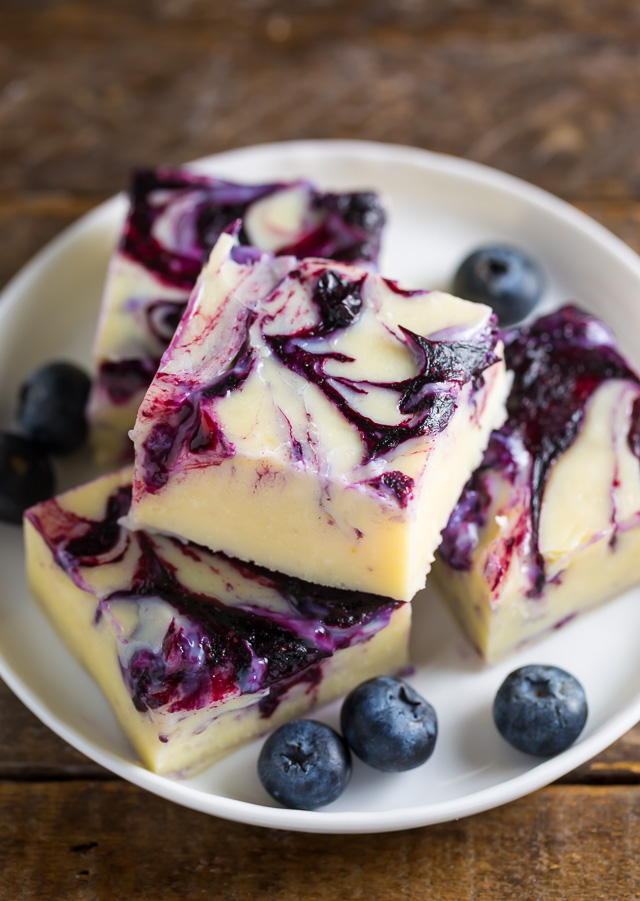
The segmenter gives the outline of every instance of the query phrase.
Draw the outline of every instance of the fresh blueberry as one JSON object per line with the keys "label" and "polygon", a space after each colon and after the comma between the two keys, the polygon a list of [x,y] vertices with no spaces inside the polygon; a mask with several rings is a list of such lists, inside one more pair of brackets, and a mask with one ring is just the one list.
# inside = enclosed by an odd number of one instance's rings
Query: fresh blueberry
{"label": "fresh blueberry", "polygon": [[546,757],[560,753],[570,746],[580,734],[586,722],[588,710],[584,689],[578,680],[565,670],[549,665],[528,665],[514,671],[506,679],[497,693],[493,708],[494,721],[501,735],[518,750],[537,756]]}
{"label": "fresh blueberry", "polygon": [[51,497],[54,493],[55,483],[53,469],[48,456],[42,447],[22,436],[8,433],[0,433],[0,520],[17,524],[21,523],[23,512],[29,507]]}
{"label": "fresh blueberry", "polygon": [[498,245],[489,245],[478,249],[469,255],[458,268],[453,281],[453,293],[463,298],[490,305],[497,315],[501,326],[508,326],[521,320],[532,311],[541,297],[544,287],[544,279],[540,268],[530,256],[518,248]]}
{"label": "fresh blueberry", "polygon": [[341,714],[341,729],[352,751],[368,765],[385,772],[399,772],[417,767],[426,761],[433,753],[437,736],[437,719],[433,707],[403,680],[390,677],[379,677],[367,681],[352,690],[343,703]]}
{"label": "fresh blueberry", "polygon": [[313,810],[328,804],[337,799],[345,789],[351,774],[351,758],[349,749],[342,737],[328,725],[312,720],[298,720],[289,722],[274,732],[263,745],[258,762],[258,773],[261,783],[269,794],[286,807],[305,810]]}
{"label": "fresh blueberry", "polygon": [[85,411],[91,384],[88,375],[76,365],[65,362],[54,362],[43,366],[31,374],[20,390],[18,408],[18,419],[23,432],[52,453],[68,453],[80,447],[86,439],[87,423]]}

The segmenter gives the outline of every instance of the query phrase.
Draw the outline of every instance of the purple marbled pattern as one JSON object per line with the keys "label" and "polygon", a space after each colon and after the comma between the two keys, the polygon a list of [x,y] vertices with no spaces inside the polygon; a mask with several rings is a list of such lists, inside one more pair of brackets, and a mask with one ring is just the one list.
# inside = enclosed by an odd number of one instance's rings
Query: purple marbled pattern
{"label": "purple marbled pattern", "polygon": [[376,478],[368,480],[367,484],[375,490],[385,494],[394,496],[398,504],[402,508],[406,508],[410,499],[413,497],[413,491],[415,484],[414,479],[399,471],[389,471]]}
{"label": "purple marbled pattern", "polygon": [[[130,209],[120,244],[120,251],[128,258],[142,265],[167,285],[189,292],[193,287],[206,257],[222,232],[238,219],[242,218],[250,204],[285,187],[280,183],[251,186],[234,184],[185,170],[155,169],[134,172],[129,193]],[[172,246],[169,246],[154,233],[158,219],[176,212],[172,222]]]}
{"label": "purple marbled pattern", "polygon": [[[168,285],[190,291],[194,285],[203,263],[219,236],[237,220],[242,219],[251,205],[263,198],[304,182],[280,182],[258,185],[242,185],[184,170],[157,169],[139,171],[134,174],[130,190],[131,205],[120,246],[121,253],[144,266]],[[347,262],[377,262],[385,215],[379,200],[373,192],[321,193],[309,185],[311,208],[321,214],[311,229],[294,243],[277,252],[283,255],[324,257]],[[173,247],[168,247],[153,232],[159,218],[170,212],[172,207],[177,209],[172,231]],[[239,233],[240,244],[248,244],[247,236],[241,226]]]}
{"label": "purple marbled pattern", "polygon": [[640,396],[633,403],[628,436],[628,444],[631,452],[640,460]]}
{"label": "purple marbled pattern", "polygon": [[[28,517],[42,535],[58,564],[81,589],[89,590],[82,576],[82,569],[118,563],[133,552],[135,561],[131,583],[99,599],[96,621],[123,602],[136,603],[142,608],[162,601],[175,611],[159,648],[136,647],[122,673],[138,711],[161,708],[168,712],[196,710],[240,694],[268,691],[259,708],[264,716],[272,714],[282,695],[296,682],[315,684],[322,678],[321,662],[339,650],[366,640],[388,624],[390,616],[401,603],[375,595],[318,586],[188,544],[142,532],[130,532],[120,523],[130,506],[131,490],[129,485],[115,490],[107,501],[103,519],[90,520],[63,509],[55,499],[30,510]],[[233,594],[236,581],[243,593],[231,604],[216,596],[192,591],[181,582],[178,568],[166,558],[167,542],[189,559],[208,565],[214,573],[224,564],[232,573],[224,590]],[[252,587],[273,591],[281,599],[277,609],[262,607],[249,596]]]}
{"label": "purple marbled pattern", "polygon": [[[368,191],[338,193],[318,191],[307,182],[279,182],[257,185],[242,185],[180,169],[154,169],[134,172],[129,192],[130,208],[118,249],[125,258],[141,265],[171,291],[184,291],[183,298],[160,298],[144,303],[137,328],[148,333],[156,345],[153,356],[148,354],[137,359],[112,359],[102,362],[96,375],[95,393],[115,405],[126,404],[147,388],[158,367],[162,351],[168,347],[203,264],[220,235],[234,226],[240,243],[234,250],[233,257],[237,263],[251,263],[261,252],[249,245],[242,221],[250,206],[259,200],[296,185],[307,186],[313,223],[294,243],[279,250],[278,255],[310,256],[328,258],[350,263],[377,264],[386,215],[376,194]],[[162,234],[158,232],[158,223],[169,219]]]}
{"label": "purple marbled pattern", "polygon": [[[529,507],[521,521],[521,534],[513,535],[504,553],[511,554],[517,546],[527,545],[530,555],[531,598],[540,596],[546,583],[545,566],[538,544],[541,505],[544,491],[553,464],[575,441],[583,422],[588,401],[599,386],[610,379],[624,379],[640,385],[640,380],[618,351],[614,336],[601,321],[569,304],[527,326],[505,332],[505,361],[515,378],[507,404],[508,417],[502,428],[493,433],[482,463],[468,482],[444,532],[439,554],[454,569],[469,571],[491,500],[490,485],[492,472],[499,472],[513,484],[525,477],[528,482]],[[639,448],[640,406],[636,400],[628,437],[631,449]]]}
{"label": "purple marbled pattern", "polygon": [[118,406],[128,403],[135,396],[146,390],[158,368],[159,358],[138,358],[104,362],[99,366],[95,383],[95,390],[105,394],[111,404]]}
{"label": "purple marbled pattern", "polygon": [[[347,357],[338,353],[317,353],[305,346],[308,339],[325,333],[318,326],[312,330],[284,336],[265,336],[265,342],[285,366],[308,381],[315,384],[349,422],[358,430],[365,448],[365,460],[377,458],[395,449],[404,442],[421,435],[434,435],[444,430],[456,409],[456,401],[460,386],[477,377],[499,359],[492,353],[497,341],[497,330],[489,333],[485,344],[479,345],[437,342],[415,334],[407,329],[402,329],[408,344],[414,352],[419,369],[415,376],[398,382],[367,382],[344,377],[337,379],[324,373],[327,360],[349,361]],[[361,414],[347,400],[341,388],[347,387],[357,393],[368,386],[382,388],[396,395],[398,408],[405,418],[398,425],[389,425],[377,422]]]}
{"label": "purple marbled pattern", "polygon": [[[481,384],[483,372],[499,360],[494,352],[500,336],[494,318],[466,341],[434,340],[400,326],[401,337],[416,361],[416,374],[400,381],[376,381],[332,375],[325,370],[329,362],[349,363],[353,359],[331,348],[331,339],[336,331],[345,331],[357,323],[363,309],[362,292],[366,278],[378,278],[355,268],[353,278],[331,268],[329,262],[312,260],[289,273],[268,296],[254,299],[255,309],[237,321],[237,331],[245,333],[240,348],[216,382],[208,385],[192,384],[161,371],[158,376],[156,397],[141,409],[140,418],[151,417],[155,423],[139,449],[137,460],[138,471],[145,490],[153,494],[163,487],[183,448],[194,453],[193,436],[204,429],[207,439],[198,442],[198,452],[208,451],[206,462],[212,465],[235,452],[207,411],[206,399],[240,388],[255,363],[249,331],[256,322],[260,330],[260,341],[280,364],[308,383],[313,383],[360,435],[363,446],[363,463],[382,457],[411,439],[424,435],[435,435],[445,429],[454,413],[462,387],[471,381],[475,389]],[[293,330],[275,335],[269,312],[276,299],[295,297],[294,287],[308,297],[315,312],[312,323],[296,329],[297,306],[295,300],[287,323]],[[402,420],[392,425],[376,421],[360,412],[349,398],[366,394],[373,388],[389,392]],[[410,486],[400,489],[399,483],[386,494],[395,496],[401,506],[406,504]],[[387,481],[384,488],[393,488]]]}

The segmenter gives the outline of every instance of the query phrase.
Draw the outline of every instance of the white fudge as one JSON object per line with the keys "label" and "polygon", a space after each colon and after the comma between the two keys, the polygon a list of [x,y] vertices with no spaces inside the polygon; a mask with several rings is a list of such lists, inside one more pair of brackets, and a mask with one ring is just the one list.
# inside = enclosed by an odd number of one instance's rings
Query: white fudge
{"label": "white fudge", "polygon": [[269,572],[161,535],[127,531],[118,521],[129,509],[132,473],[124,471],[100,479],[28,510],[24,524],[30,588],[74,654],[95,677],[144,763],[153,771],[183,776],[195,772],[246,741],[349,690],[364,679],[406,666],[411,606],[367,594],[331,590]]}
{"label": "white fudge", "polygon": [[490,662],[640,582],[640,387],[638,377],[617,350],[613,336],[601,322],[573,307],[566,307],[526,328],[506,333],[506,361],[515,374],[506,423],[492,437],[483,461],[465,488],[446,529],[433,576],[474,646]]}
{"label": "white fudge", "polygon": [[134,432],[135,464],[131,525],[176,534],[219,551],[315,582],[409,600],[423,586],[444,526],[466,480],[481,458],[491,430],[502,423],[508,383],[493,315],[488,308],[438,292],[408,291],[368,270],[324,260],[260,257],[246,263],[237,256],[238,246],[230,235],[221,236],[191,298],[185,315],[140,408]]}
{"label": "white fudge", "polygon": [[278,254],[314,255],[376,264],[385,213],[373,192],[321,193],[306,181],[252,185],[238,185],[184,170],[161,170],[136,172],[130,189],[130,207],[120,239],[110,261],[94,348],[96,373],[89,408],[93,444],[97,458],[103,462],[130,459],[132,451],[127,434],[135,422],[137,409],[176,327],[201,268],[218,235],[237,220],[242,218],[241,241]]}

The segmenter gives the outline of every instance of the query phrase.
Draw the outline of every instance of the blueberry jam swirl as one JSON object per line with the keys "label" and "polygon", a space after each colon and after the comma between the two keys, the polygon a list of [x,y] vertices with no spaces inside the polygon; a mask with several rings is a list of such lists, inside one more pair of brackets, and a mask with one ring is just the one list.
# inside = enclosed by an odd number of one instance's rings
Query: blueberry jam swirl
{"label": "blueberry jam swirl", "polygon": [[[311,292],[319,314],[319,323],[290,335],[264,335],[264,341],[283,365],[317,387],[358,431],[365,449],[364,462],[380,457],[394,450],[402,443],[422,435],[435,435],[445,429],[455,411],[457,398],[462,386],[471,381],[477,382],[484,371],[499,360],[493,352],[498,340],[497,327],[489,326],[475,344],[452,341],[431,340],[401,326],[400,330],[415,359],[417,372],[411,377],[397,382],[381,382],[326,374],[326,363],[332,360],[342,363],[353,362],[352,358],[342,353],[314,349],[312,339],[327,338],[337,329],[347,329],[357,321],[362,309],[361,291],[364,279],[356,283],[337,272],[327,269],[317,278]],[[359,412],[347,398],[351,395],[366,394],[369,388],[383,389],[396,397],[395,406],[403,417],[399,424],[390,425],[377,422]],[[404,488],[397,495],[400,501],[407,496]],[[389,290],[395,290],[393,283],[386,281]]]}
{"label": "blueberry jam swirl", "polygon": [[[468,482],[444,532],[440,553],[451,568],[469,571],[472,567],[472,557],[491,502],[489,483],[491,472],[499,472],[514,485],[525,467],[528,473],[529,508],[519,536],[513,538],[507,551],[512,553],[516,543],[528,546],[531,587],[529,597],[540,597],[546,583],[544,559],[539,549],[539,531],[543,494],[554,464],[576,440],[584,421],[588,401],[602,384],[615,378],[640,384],[638,377],[617,350],[614,337],[603,323],[571,304],[527,326],[505,332],[505,362],[515,377],[507,404],[508,417],[502,428],[493,433],[482,463]],[[636,401],[633,408],[627,441],[632,452],[640,458],[640,404]]]}
{"label": "blueberry jam swirl", "polygon": [[[166,284],[189,292],[193,287],[204,262],[220,235],[239,219],[243,219],[250,206],[260,199],[289,188],[292,184],[276,183],[257,185],[241,185],[184,171],[159,169],[138,171],[134,175],[130,191],[131,206],[120,248],[125,255],[143,265]],[[377,262],[385,215],[377,195],[372,192],[356,192],[341,194],[316,192],[309,185],[310,206],[314,223],[300,234],[296,242],[278,250],[281,255],[325,257],[346,262]],[[170,219],[171,243],[158,236],[158,224],[161,219]],[[242,245],[250,242],[242,226],[237,237]]]}
{"label": "blueberry jam swirl", "polygon": [[119,248],[123,256],[143,266],[170,290],[184,292],[183,298],[131,299],[139,317],[138,330],[146,335],[146,355],[138,359],[125,358],[103,361],[97,370],[96,389],[111,405],[120,406],[133,402],[147,388],[158,368],[161,356],[171,341],[203,264],[220,235],[238,222],[235,232],[240,244],[235,253],[236,262],[248,263],[260,253],[251,247],[242,221],[251,206],[258,201],[298,184],[307,186],[309,197],[309,223],[301,229],[294,242],[276,251],[276,255],[309,256],[376,265],[379,254],[385,214],[378,197],[374,192],[322,193],[303,182],[241,185],[180,170],[139,170],[134,174],[129,194],[130,209]]}
{"label": "blueberry jam swirl", "polygon": [[160,358],[140,358],[138,359],[125,359],[117,361],[106,361],[100,364],[96,379],[96,383],[112,404],[118,406],[127,404],[135,397],[145,391],[156,373],[160,362]]}
{"label": "blueberry jam swirl", "polygon": [[291,255],[301,259],[307,257],[317,257],[352,264],[377,263],[380,251],[381,238],[386,216],[378,196],[374,192],[366,191],[336,194],[312,191],[311,209],[320,215],[318,224],[295,242],[277,251],[281,255]]}
{"label": "blueberry jam swirl", "polygon": [[208,462],[219,461],[233,455],[235,448],[226,438],[213,417],[209,414],[203,401],[222,396],[238,388],[246,380],[253,366],[254,354],[249,341],[249,328],[255,318],[254,313],[248,313],[245,322],[246,334],[243,344],[231,360],[226,370],[204,388],[189,388],[177,403],[167,405],[161,422],[153,427],[143,445],[145,484],[149,491],[155,492],[164,486],[182,448],[186,446],[191,454],[198,455],[207,453]]}
{"label": "blueberry jam swirl", "polygon": [[380,476],[368,480],[367,484],[377,491],[394,496],[399,506],[404,509],[408,506],[409,501],[413,496],[413,491],[415,484],[414,479],[399,471],[390,471],[384,473]]}
{"label": "blueberry jam swirl", "polygon": [[147,328],[159,344],[164,347],[168,346],[175,332],[186,307],[186,301],[167,300],[161,299],[147,304],[144,311]]}
{"label": "blueberry jam swirl", "polygon": [[[228,367],[209,385],[176,383],[173,374],[158,373],[156,395],[163,398],[161,416],[150,402],[150,418],[157,419],[142,442],[138,456],[138,472],[146,490],[153,494],[164,486],[179,458],[189,466],[202,465],[193,455],[208,452],[202,464],[215,465],[235,453],[235,447],[224,436],[206,401],[238,389],[259,364],[258,346],[268,349],[266,354],[306,383],[313,384],[360,436],[363,449],[362,464],[382,458],[415,437],[436,435],[446,428],[457,407],[462,388],[470,382],[475,390],[483,384],[483,373],[500,359],[494,352],[500,336],[493,316],[486,325],[473,329],[473,342],[422,336],[400,325],[396,340],[406,347],[414,361],[412,376],[396,381],[379,381],[328,372],[329,363],[350,364],[355,359],[335,349],[335,338],[356,326],[364,310],[363,293],[367,278],[378,278],[356,269],[356,279],[313,259],[290,272],[271,294],[259,301],[256,310],[239,314],[236,332],[245,338],[235,356],[230,357]],[[372,391],[385,391],[400,419],[392,424],[376,421],[358,408],[356,398],[366,396]],[[294,327],[302,298],[309,303],[311,321],[292,333],[277,333],[269,311],[283,297],[293,310],[286,322]],[[406,507],[414,484],[397,472],[370,482],[372,487]],[[386,289],[407,297],[413,297],[385,279]],[[292,451],[302,458],[302,444],[292,438]],[[144,420],[148,413],[143,405],[140,416]],[[255,324],[258,333],[250,333]]]}
{"label": "blueberry jam swirl", "polygon": [[[142,712],[159,709],[169,712],[197,710],[245,694],[262,693],[258,706],[264,718],[271,715],[288,689],[296,683],[317,684],[322,678],[321,663],[336,651],[364,641],[386,626],[399,602],[366,593],[322,587],[232,559],[174,539],[126,530],[119,522],[131,505],[131,486],[115,489],[107,501],[103,519],[87,519],[62,508],[54,499],[28,515],[44,537],[56,561],[80,588],[90,591],[90,572],[97,566],[117,565],[127,574],[126,584],[99,598],[95,625],[105,616],[116,615],[121,604],[137,604],[141,624],[148,618],[162,616],[166,626],[161,641],[147,641],[142,624],[119,645],[120,666],[135,707]],[[180,577],[182,564],[176,565],[176,553],[187,568],[190,563],[208,566],[222,596],[233,596],[234,603],[225,603],[219,596],[190,590]],[[272,607],[259,606],[253,599],[267,591],[277,600]]]}
{"label": "blueberry jam swirl", "polygon": [[[130,190],[130,211],[119,249],[131,259],[141,264],[169,286],[182,289],[188,294],[193,287],[206,257],[222,232],[238,219],[243,217],[248,207],[257,200],[282,189],[283,184],[270,184],[255,186],[238,185],[188,172],[159,169],[161,170],[140,170],[134,174]],[[164,217],[171,216],[171,244],[157,236],[157,223]]]}

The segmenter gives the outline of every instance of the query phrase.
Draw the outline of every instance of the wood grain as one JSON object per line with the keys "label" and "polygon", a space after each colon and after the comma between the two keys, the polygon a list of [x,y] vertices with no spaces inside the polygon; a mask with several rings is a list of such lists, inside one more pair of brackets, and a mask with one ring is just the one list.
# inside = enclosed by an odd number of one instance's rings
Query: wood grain
{"label": "wood grain", "polygon": [[[475,159],[528,179],[577,204],[640,252],[640,93],[639,89],[640,7],[635,0],[454,0],[428,4],[415,0],[147,0],[0,0],[0,282],[1,287],[44,243],[101,200],[125,187],[133,165],[175,163],[245,144],[299,138],[360,138],[411,144]],[[117,780],[50,732],[0,682],[0,901],[151,899],[159,901],[211,897],[225,901],[334,901],[339,898],[373,901],[579,901],[640,899],[640,726],[555,785],[501,808],[462,821],[395,834],[345,837],[305,835],[246,827],[186,810]]]}
{"label": "wood grain", "polygon": [[110,776],[101,767],[92,762],[61,739],[45,726],[14,696],[6,685],[0,679],[0,779],[39,779],[104,778]]}
{"label": "wood grain", "polygon": [[70,197],[64,198],[54,197],[41,198],[33,197],[22,198],[0,203],[0,234],[3,238],[0,242],[0,287],[4,286],[34,254],[82,214],[95,204],[94,197],[87,202]]}
{"label": "wood grain", "polygon": [[640,25],[635,2],[556,3],[526,0],[513,8],[505,2],[461,2],[449,4],[338,2],[193,2],[94,3],[92,2],[10,3],[2,16],[0,123],[0,192],[47,190],[103,194],[119,189],[133,164],[176,163],[223,149],[264,141],[314,137],[362,138],[421,146],[465,156],[502,168],[567,196],[627,197],[640,195],[640,99],[637,55]]}
{"label": "wood grain", "polygon": [[[372,901],[425,901],[533,901],[540,898],[605,900],[640,898],[640,788],[551,788],[497,810],[449,824],[384,835],[358,836],[324,836],[265,830],[227,822],[172,805],[123,783],[16,784],[0,782],[0,845],[3,849],[3,865],[0,869],[0,897],[17,901],[34,898],[97,899],[146,898],[163,901],[209,896],[217,899],[335,901],[339,898]],[[616,866],[602,865],[615,859]]]}

